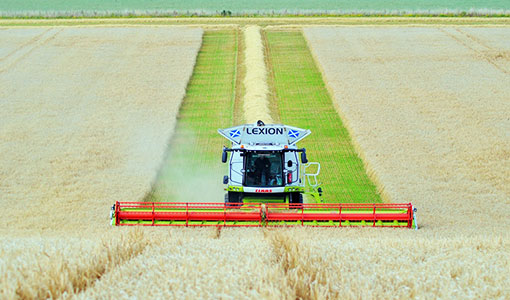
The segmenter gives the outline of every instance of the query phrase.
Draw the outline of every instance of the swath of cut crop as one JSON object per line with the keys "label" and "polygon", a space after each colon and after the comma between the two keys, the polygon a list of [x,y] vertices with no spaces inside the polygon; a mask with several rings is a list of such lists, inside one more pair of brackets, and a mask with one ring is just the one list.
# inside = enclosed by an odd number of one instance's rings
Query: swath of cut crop
{"label": "swath of cut crop", "polygon": [[[185,92],[201,42],[202,30],[198,28],[174,27],[114,28],[61,28],[59,34],[41,44],[0,75],[0,188],[4,222],[0,230],[10,236],[32,231],[63,231],[74,235],[96,230],[101,231],[108,225],[107,208],[117,201],[140,201],[150,189],[175,126],[177,113]],[[11,40],[20,39],[17,43],[22,45],[41,32],[39,28],[27,29],[12,28],[0,31],[0,40],[4,34]]]}
{"label": "swath of cut crop", "polygon": [[269,123],[273,123],[268,103],[268,97],[267,72],[264,57],[264,48],[261,34],[259,26],[248,26],[244,29],[245,43],[245,59],[246,71],[244,81],[245,93],[243,102],[244,114],[244,118],[247,123],[253,123],[259,120]]}

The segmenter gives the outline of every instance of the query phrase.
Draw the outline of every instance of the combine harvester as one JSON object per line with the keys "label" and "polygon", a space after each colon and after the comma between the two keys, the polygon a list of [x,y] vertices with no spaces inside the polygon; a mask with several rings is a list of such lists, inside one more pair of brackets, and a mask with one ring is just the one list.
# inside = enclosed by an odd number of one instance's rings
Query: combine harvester
{"label": "combine harvester", "polygon": [[317,179],[320,169],[320,163],[308,161],[305,148],[297,148],[296,143],[311,134],[311,131],[284,125],[266,124],[259,120],[256,124],[249,124],[218,130],[220,134],[232,142],[232,148],[223,147],[222,162],[228,164],[228,175],[224,176],[223,183],[227,185],[224,203],[123,202],[117,202],[113,205],[111,214],[112,225],[121,226],[137,225],[154,226],[222,226],[233,227],[286,226],[299,225],[324,227],[362,226],[385,227],[417,227],[415,216],[416,209],[409,203],[402,204],[388,203],[324,203],[322,196],[323,191]]}

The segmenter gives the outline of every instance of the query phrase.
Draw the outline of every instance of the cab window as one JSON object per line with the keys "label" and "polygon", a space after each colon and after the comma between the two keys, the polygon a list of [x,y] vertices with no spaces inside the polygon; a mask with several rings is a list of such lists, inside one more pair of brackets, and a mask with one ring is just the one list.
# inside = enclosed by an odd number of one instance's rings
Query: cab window
{"label": "cab window", "polygon": [[283,171],[282,152],[245,152],[245,177],[244,183],[246,186],[259,187],[272,187],[283,186]]}

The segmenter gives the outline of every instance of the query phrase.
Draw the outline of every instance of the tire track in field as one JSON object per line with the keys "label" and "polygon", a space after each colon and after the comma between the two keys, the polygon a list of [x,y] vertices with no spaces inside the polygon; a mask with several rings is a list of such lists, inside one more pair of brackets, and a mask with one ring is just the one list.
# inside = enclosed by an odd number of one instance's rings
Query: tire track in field
{"label": "tire track in field", "polygon": [[[0,68],[0,74],[8,70],[13,67],[26,58],[37,49],[51,41],[55,39],[59,33],[60,33],[65,29],[56,29],[50,28],[30,42],[27,43],[18,49],[7,55],[4,59],[6,59],[3,64],[4,66]],[[32,47],[28,47],[29,45],[33,45]],[[19,53],[18,56],[14,54]]]}
{"label": "tire track in field", "polygon": [[478,44],[486,49],[485,52],[489,52],[485,54],[488,58],[492,59],[496,62],[501,62],[501,60],[505,61],[506,62],[510,62],[510,52],[498,49],[489,45],[479,38],[474,35],[462,30],[459,29],[461,28],[456,28],[456,32],[457,31],[465,36],[470,40]]}
{"label": "tire track in field", "polygon": [[42,255],[49,257],[47,261],[38,260],[34,263],[24,265],[18,269],[19,278],[16,286],[11,287],[18,298],[25,299],[67,298],[71,295],[75,295],[84,291],[93,286],[97,280],[113,270],[122,266],[143,253],[147,247],[153,241],[141,228],[133,228],[128,231],[117,232],[103,236],[98,244],[91,252],[86,254],[79,250],[68,253],[55,253],[51,256],[43,251]]}
{"label": "tire track in field", "polygon": [[287,295],[291,298],[296,299],[326,299],[332,296],[328,294],[327,278],[326,273],[322,270],[321,265],[325,263],[311,258],[308,252],[310,250],[303,247],[295,236],[297,230],[301,232],[302,228],[278,228],[276,229],[264,229],[263,233],[266,241],[271,247],[273,252],[275,262],[280,268],[280,272],[283,274],[281,290],[281,295]]}
{"label": "tire track in field", "polygon": [[498,50],[490,47],[469,34],[457,28],[453,30],[448,28],[438,28],[438,30],[445,34],[459,44],[463,46],[472,52],[478,57],[483,59],[500,71],[506,74],[506,75],[510,75],[510,70],[509,70],[502,66],[498,60],[498,58],[504,58],[506,62],[508,60],[505,56],[496,54],[497,55],[492,55],[487,53],[487,51],[494,52],[498,52]]}
{"label": "tire track in field", "polygon": [[[490,45],[474,35],[469,33],[464,30],[462,30],[459,28],[455,28],[455,30],[473,42],[481,46],[487,50],[487,51],[491,51],[499,54],[501,50],[497,48],[490,46]],[[502,56],[501,58],[506,59],[504,60],[510,61],[510,56]]]}
{"label": "tire track in field", "polygon": [[[14,49],[9,53],[3,57],[0,57],[0,63],[16,53],[29,45],[38,41],[39,40],[47,33],[52,29],[50,28],[33,37],[28,41],[19,46]],[[5,29],[3,30],[8,30],[6,29]]]}
{"label": "tire track in field", "polygon": [[464,31],[459,28],[455,28],[455,31],[462,35],[463,35],[467,38],[485,48],[488,50],[497,51],[497,49],[491,47],[484,43],[478,38]]}
{"label": "tire track in field", "polygon": [[[95,283],[99,280],[106,274],[127,264],[132,260],[142,255],[148,246],[154,242],[144,234],[143,230],[136,228],[135,230],[131,231],[127,235],[122,235],[120,240],[112,240],[103,241],[104,248],[100,250],[106,251],[107,254],[101,253],[103,257],[107,257],[107,261],[110,264],[103,265],[99,263],[96,263],[92,266],[96,268],[96,272],[92,273],[87,285],[82,286],[78,286],[73,290],[73,294],[80,294],[93,287]],[[160,239],[155,242],[161,241]]]}

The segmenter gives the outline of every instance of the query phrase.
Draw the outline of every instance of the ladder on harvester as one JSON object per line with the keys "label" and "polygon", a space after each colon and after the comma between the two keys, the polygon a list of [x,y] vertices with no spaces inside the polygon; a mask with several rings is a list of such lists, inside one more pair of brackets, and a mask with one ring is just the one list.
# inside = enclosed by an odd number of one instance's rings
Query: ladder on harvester
{"label": "ladder on harvester", "polygon": [[[320,163],[316,162],[309,162],[301,165],[301,175],[302,173],[304,178],[306,189],[304,193],[313,197],[315,203],[323,203],[322,194],[323,190],[322,189],[321,184],[318,180],[317,176],[319,175],[320,171]],[[315,171],[309,170],[315,167]]]}

